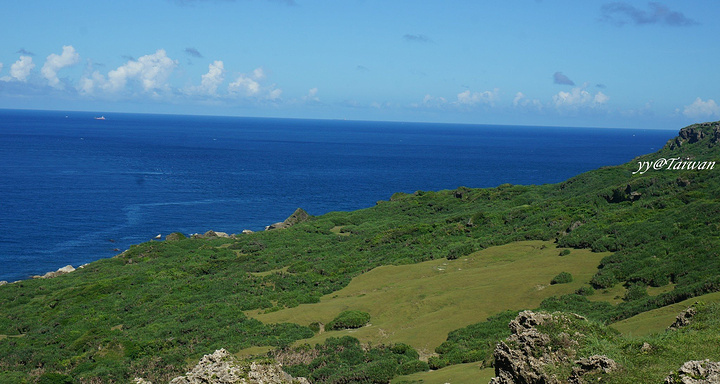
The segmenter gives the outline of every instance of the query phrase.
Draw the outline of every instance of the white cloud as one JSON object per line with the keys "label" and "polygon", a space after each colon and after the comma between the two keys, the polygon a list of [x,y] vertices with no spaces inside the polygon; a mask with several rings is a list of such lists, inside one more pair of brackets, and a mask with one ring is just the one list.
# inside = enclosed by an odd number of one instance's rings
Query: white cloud
{"label": "white cloud", "polygon": [[246,96],[253,96],[257,95],[260,91],[260,84],[253,79],[243,74],[241,74],[237,79],[237,80],[229,84],[228,89],[229,93],[242,93]]}
{"label": "white cloud", "polygon": [[421,106],[428,107],[440,107],[446,104],[447,104],[447,100],[443,97],[436,97],[429,95],[431,94],[427,94],[423,97],[422,104],[420,105],[416,104],[412,104],[412,106],[417,107]]}
{"label": "white cloud", "polygon": [[225,69],[222,61],[215,61],[208,66],[209,69],[207,73],[201,76],[201,86],[190,87],[186,92],[191,94],[195,94],[217,96],[217,90],[219,86],[224,80]]}
{"label": "white cloud", "polygon": [[684,107],[683,114],[686,117],[695,119],[699,118],[703,118],[720,115],[720,108],[717,104],[713,99],[709,99],[705,101],[698,97],[693,103],[689,105]]}
{"label": "white cloud", "polygon": [[81,60],[79,55],[72,46],[63,46],[63,51],[61,55],[58,55],[54,53],[48,56],[46,61],[41,70],[42,75],[47,79],[49,85],[55,88],[62,89],[63,85],[58,78],[57,74],[59,70],[65,67],[77,64]]}
{"label": "white cloud", "polygon": [[521,92],[517,92],[513,100],[513,106],[517,108],[534,109],[539,111],[543,109],[542,103],[537,99],[529,99],[526,95]]}
{"label": "white cloud", "polygon": [[27,81],[28,75],[29,77],[31,70],[36,66],[33,62],[32,57],[28,56],[20,56],[19,60],[12,64],[10,68],[10,75],[0,78],[0,80],[5,81],[12,81],[14,80],[23,82]]}
{"label": "white cloud", "polygon": [[304,101],[312,101],[317,102],[321,100],[317,97],[318,89],[317,87],[316,87],[309,90],[307,95],[302,97],[303,102]]}
{"label": "white cloud", "polygon": [[89,95],[94,93],[96,87],[103,87],[106,83],[106,79],[98,71],[94,71],[89,77],[85,76],[81,78],[77,87],[76,88],[83,94]]}
{"label": "white cloud", "polygon": [[280,98],[282,93],[282,90],[280,89],[271,89],[268,94],[267,97],[269,100],[276,100]]}
{"label": "white cloud", "polygon": [[168,88],[167,81],[172,72],[177,65],[177,61],[170,59],[164,50],[160,49],[153,54],[140,57],[137,61],[130,60],[122,66],[109,72],[107,78],[107,82],[102,86],[107,90],[115,92],[123,90],[129,80],[137,80],[141,85],[144,91],[147,92],[158,90],[165,90]]}
{"label": "white cloud", "polygon": [[0,72],[1,72],[3,68],[3,64],[1,61],[0,63]]}
{"label": "white cloud", "polygon": [[608,96],[601,92],[599,92],[594,95],[586,91],[584,87],[577,87],[568,92],[562,91],[553,96],[553,103],[557,109],[575,109],[585,107],[589,107],[591,108],[603,105],[609,100]]}
{"label": "white cloud", "polygon": [[498,96],[499,91],[496,87],[493,91],[485,91],[480,93],[476,92],[472,93],[469,89],[457,95],[457,103],[464,105],[469,105],[484,104],[488,105],[493,106]]}
{"label": "white cloud", "polygon": [[229,84],[228,91],[231,94],[237,94],[249,97],[264,98],[270,100],[275,100],[279,99],[282,93],[282,89],[277,89],[274,84],[270,86],[266,87],[261,86],[260,81],[264,79],[266,75],[263,68],[259,67],[253,71],[252,75],[240,74],[235,81]]}
{"label": "white cloud", "polygon": [[151,92],[156,95],[158,90],[165,91],[170,90],[167,81],[177,65],[177,61],[169,58],[164,50],[160,49],[153,54],[143,56],[135,60],[130,59],[127,63],[108,73],[107,78],[97,71],[93,71],[90,76],[84,76],[80,81],[77,88],[80,92],[87,95],[95,93],[97,89],[112,93],[123,92],[131,81],[136,81],[142,88],[143,92]]}

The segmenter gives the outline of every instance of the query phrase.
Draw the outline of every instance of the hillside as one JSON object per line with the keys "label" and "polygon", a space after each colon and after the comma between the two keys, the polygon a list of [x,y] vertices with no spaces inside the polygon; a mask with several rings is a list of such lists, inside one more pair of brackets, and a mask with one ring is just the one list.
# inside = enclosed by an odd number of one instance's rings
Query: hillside
{"label": "hillside", "polygon": [[[0,383],[30,382],[125,383],[139,376],[160,384],[182,374],[202,356],[224,347],[233,353],[253,347],[255,351],[279,349],[269,357],[284,361],[289,373],[318,382],[386,382],[397,375],[476,361],[489,366],[494,343],[509,335],[506,323],[522,309],[574,312],[605,325],[696,296],[720,290],[720,178],[709,162],[720,158],[720,122],[687,126],[659,152],[642,156],[626,164],[587,172],[558,184],[534,186],[504,185],[486,189],[461,188],[435,192],[399,193],[369,209],[312,217],[283,229],[226,237],[185,238],[181,235],[137,245],[111,259],[100,260],[74,272],[49,279],[26,280],[0,286]],[[326,323],[345,309],[368,311],[372,326],[355,331],[335,331],[319,334],[318,322]],[[571,272],[572,285],[556,284],[531,299],[525,290],[497,301],[498,292],[519,289],[512,285],[522,279],[522,289],[531,290],[541,282],[547,285],[558,272]],[[527,241],[546,247],[536,264],[518,249],[504,249],[497,246],[519,247]],[[444,268],[443,276],[413,287],[412,281],[422,281],[421,267]],[[398,330],[393,337],[376,337],[380,325]],[[488,270],[493,253],[507,269]],[[354,334],[374,347],[368,348],[345,336]],[[428,329],[436,329],[430,341],[419,342]],[[383,289],[383,281],[397,283],[395,290]],[[485,308],[476,312],[464,310],[469,305]],[[434,354],[427,363],[417,357]],[[407,318],[421,319],[408,327]],[[684,358],[679,350],[672,361]],[[573,249],[562,257],[561,249]]]}

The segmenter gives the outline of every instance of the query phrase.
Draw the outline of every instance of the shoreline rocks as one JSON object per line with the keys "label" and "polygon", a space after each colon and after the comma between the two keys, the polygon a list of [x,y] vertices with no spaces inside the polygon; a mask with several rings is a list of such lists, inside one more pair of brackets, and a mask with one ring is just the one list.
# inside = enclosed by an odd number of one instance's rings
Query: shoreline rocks
{"label": "shoreline rocks", "polygon": [[75,271],[76,269],[70,265],[61,268],[56,271],[48,272],[43,275],[37,275],[31,277],[34,279],[45,279],[52,278],[65,274],[70,273]]}

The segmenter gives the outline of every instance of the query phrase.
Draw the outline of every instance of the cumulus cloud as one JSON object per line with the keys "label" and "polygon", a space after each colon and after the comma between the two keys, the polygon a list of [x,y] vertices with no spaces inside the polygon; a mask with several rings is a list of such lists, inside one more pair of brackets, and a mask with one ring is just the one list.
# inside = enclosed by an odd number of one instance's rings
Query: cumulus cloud
{"label": "cumulus cloud", "polygon": [[553,74],[554,82],[555,84],[568,85],[575,85],[575,83],[565,75],[561,72],[555,72],[554,76]]}
{"label": "cumulus cloud", "polygon": [[270,100],[275,100],[279,99],[282,93],[282,89],[277,89],[274,84],[272,85],[263,87],[260,82],[266,78],[266,75],[262,67],[257,67],[250,75],[246,74],[240,74],[235,81],[229,84],[228,91],[231,94],[249,97],[262,98]]}
{"label": "cumulus cloud", "polygon": [[427,36],[422,34],[405,34],[403,37],[404,40],[408,42],[428,43],[433,41]]}
{"label": "cumulus cloud", "polygon": [[164,50],[160,49],[153,54],[143,56],[135,60],[130,60],[125,64],[109,72],[106,78],[96,71],[89,76],[83,77],[78,85],[78,89],[85,94],[92,94],[97,88],[111,93],[120,92],[125,90],[129,82],[139,84],[144,92],[151,92],[155,93],[160,90],[168,90],[169,88],[167,81],[177,65],[177,61],[169,58]]}
{"label": "cumulus cloud", "polygon": [[713,99],[709,99],[705,101],[698,97],[693,103],[689,105],[684,107],[683,114],[685,116],[692,119],[705,118],[713,116],[720,116],[720,107]]}
{"label": "cumulus cloud", "polygon": [[192,47],[188,47],[183,51],[187,54],[192,57],[199,58],[203,58],[203,56],[197,49]]}
{"label": "cumulus cloud", "polygon": [[148,92],[150,91],[167,88],[166,82],[172,72],[177,65],[177,61],[170,59],[164,50],[160,49],[153,54],[140,57],[137,61],[129,61],[122,66],[108,73],[108,81],[105,88],[111,91],[118,91],[123,89],[129,80],[137,80],[141,85],[144,91]]}
{"label": "cumulus cloud", "polygon": [[699,23],[687,17],[680,12],[670,10],[667,6],[657,2],[650,2],[648,11],[639,9],[632,5],[625,2],[612,2],[614,3],[604,4],[601,8],[601,20],[608,23],[618,26],[622,26],[628,23],[632,23],[636,25],[640,25],[657,24],[669,26],[691,26]]}
{"label": "cumulus cloud", "polygon": [[72,46],[63,46],[63,52],[59,55],[54,53],[49,55],[46,60],[46,61],[41,70],[42,75],[47,79],[49,85],[55,88],[62,89],[63,86],[56,74],[63,68],[77,64],[81,60],[79,55]]}
{"label": "cumulus cloud", "polygon": [[201,76],[201,85],[194,87],[190,87],[186,93],[205,95],[216,96],[218,87],[224,80],[225,69],[222,61],[214,61],[213,63],[209,64],[207,73]]}
{"label": "cumulus cloud", "polygon": [[26,82],[32,70],[35,66],[31,57],[29,56],[21,56],[16,62],[12,64],[9,71],[10,75],[0,78],[0,80],[7,82],[10,81],[15,81]]}
{"label": "cumulus cloud", "polygon": [[254,79],[242,73],[235,81],[229,84],[228,91],[231,93],[240,93],[246,96],[256,96],[260,91],[260,84]]}
{"label": "cumulus cloud", "polygon": [[476,92],[472,92],[469,90],[462,92],[457,95],[457,104],[472,106],[471,105],[483,104],[493,106],[498,96],[499,91],[496,87],[493,91]]}
{"label": "cumulus cloud", "polygon": [[543,109],[542,103],[537,99],[529,99],[526,95],[521,92],[517,92],[514,98],[512,103],[515,108],[519,108],[535,110],[539,111]]}
{"label": "cumulus cloud", "polygon": [[594,95],[584,89],[584,87],[577,87],[568,92],[564,92],[562,91],[553,96],[553,103],[556,108],[562,109],[594,108],[606,104],[610,100],[608,96],[601,92],[598,92]]}

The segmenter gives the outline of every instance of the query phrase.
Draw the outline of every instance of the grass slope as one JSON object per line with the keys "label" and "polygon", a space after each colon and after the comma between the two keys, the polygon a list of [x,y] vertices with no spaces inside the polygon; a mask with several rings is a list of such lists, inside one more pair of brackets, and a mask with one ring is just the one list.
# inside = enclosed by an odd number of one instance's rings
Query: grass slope
{"label": "grass slope", "polygon": [[[326,324],[343,310],[352,309],[365,311],[371,314],[371,325],[358,329],[326,332],[297,342],[315,344],[328,338],[349,335],[373,344],[402,342],[411,345],[423,355],[428,355],[445,340],[449,331],[480,321],[493,314],[508,309],[535,308],[546,297],[571,293],[589,281],[597,269],[598,262],[609,253],[594,253],[588,250],[573,250],[568,256],[559,256],[560,251],[553,242],[537,241],[525,241],[489,248],[456,260],[441,259],[410,265],[378,267],[353,279],[347,287],[322,297],[319,303],[309,304],[265,314],[250,311],[247,316],[269,323],[293,322],[302,325],[318,322]],[[561,271],[570,272],[575,278],[573,283],[550,285],[550,280]]]}
{"label": "grass slope", "polygon": [[648,311],[618,322],[611,324],[611,327],[619,331],[624,335],[629,336],[642,337],[657,333],[662,333],[673,323],[680,312],[697,302],[712,303],[720,302],[720,292],[716,292],[710,294],[702,295],[660,308]]}
{"label": "grass slope", "polygon": [[432,371],[424,372],[420,372],[409,375],[398,376],[391,381],[391,384],[457,384],[480,383],[485,383],[489,382],[491,378],[495,376],[493,368],[483,368],[479,363],[468,363],[464,364],[459,364]]}

